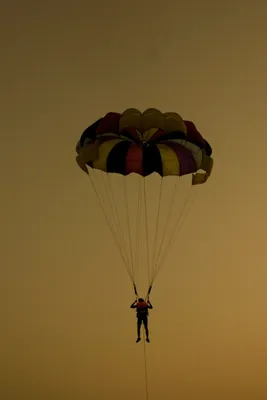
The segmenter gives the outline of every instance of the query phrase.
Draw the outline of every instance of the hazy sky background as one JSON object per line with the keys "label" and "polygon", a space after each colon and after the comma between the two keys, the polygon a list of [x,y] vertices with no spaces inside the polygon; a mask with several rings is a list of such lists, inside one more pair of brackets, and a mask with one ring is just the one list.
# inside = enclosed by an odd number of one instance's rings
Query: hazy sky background
{"label": "hazy sky background", "polygon": [[143,110],[152,106],[164,111],[177,111],[186,119],[192,120],[213,146],[215,165],[211,180],[202,187],[198,198],[155,286],[151,297],[154,307],[150,317],[151,344],[147,345],[149,400],[259,400],[267,398],[266,247],[266,172],[267,124],[266,119],[267,89],[266,25],[267,5],[262,1],[135,1],[53,1],[40,2],[11,0],[1,5],[1,249],[1,295],[2,299],[0,367],[0,397],[4,400],[60,400],[145,399],[143,344],[136,344],[135,314],[128,307],[134,299],[131,287],[98,205],[86,179],[75,163],[75,145],[85,127],[109,111],[121,112],[130,106]]}

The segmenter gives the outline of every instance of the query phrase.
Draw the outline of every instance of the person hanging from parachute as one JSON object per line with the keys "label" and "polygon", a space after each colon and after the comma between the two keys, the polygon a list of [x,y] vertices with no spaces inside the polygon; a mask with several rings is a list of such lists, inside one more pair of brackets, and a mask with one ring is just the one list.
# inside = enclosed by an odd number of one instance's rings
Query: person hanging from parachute
{"label": "person hanging from parachute", "polygon": [[149,344],[150,340],[149,337],[148,322],[148,318],[149,312],[148,314],[148,309],[153,309],[153,307],[149,299],[146,302],[143,298],[139,298],[139,299],[134,301],[131,305],[130,308],[136,309],[137,325],[137,338],[136,343],[138,343],[141,339],[141,326],[143,323],[146,334],[146,340]]}
{"label": "person hanging from parachute", "polygon": [[[148,329],[148,309],[152,308],[151,303],[138,297],[135,287],[139,262],[139,249],[144,246],[147,250],[147,263],[149,292],[146,297],[147,300],[153,284],[165,261],[183,221],[182,219],[188,207],[188,198],[178,206],[176,200],[183,195],[182,182],[188,181],[189,194],[193,193],[193,188],[206,183],[210,176],[213,168],[212,148],[208,141],[201,135],[192,121],[185,120],[175,112],[161,112],[153,107],[142,112],[136,109],[130,108],[121,113],[109,112],[84,130],[76,146],[76,161],[80,168],[87,174],[114,239],[114,244],[118,248],[122,261],[135,288],[136,301],[130,306],[137,309],[138,343],[140,339],[140,331],[142,323],[145,328],[147,341],[149,342]],[[157,203],[158,207],[155,222],[155,234],[152,255],[149,255],[148,213],[146,208],[152,204],[148,199],[148,188],[146,183],[151,175],[157,176],[159,186]],[[127,185],[131,186],[131,174],[139,177],[139,186],[137,192],[137,204],[136,219],[136,232],[131,231],[129,199],[127,195]],[[163,204],[161,195],[163,184],[167,180],[173,183],[173,191],[169,205]],[[158,238],[159,215],[161,209],[165,214],[165,226],[162,230],[162,238]],[[114,198],[120,188],[124,188],[124,207]],[[126,224],[121,223],[119,216],[119,209],[126,209]],[[114,175],[122,178],[112,185]],[[181,209],[177,217],[172,217],[175,213],[176,207]],[[122,231],[122,226],[128,226],[128,234]],[[125,242],[128,235],[129,245]],[[145,225],[140,231],[141,223]],[[135,192],[132,187],[131,195]],[[169,229],[170,233],[166,234]]]}

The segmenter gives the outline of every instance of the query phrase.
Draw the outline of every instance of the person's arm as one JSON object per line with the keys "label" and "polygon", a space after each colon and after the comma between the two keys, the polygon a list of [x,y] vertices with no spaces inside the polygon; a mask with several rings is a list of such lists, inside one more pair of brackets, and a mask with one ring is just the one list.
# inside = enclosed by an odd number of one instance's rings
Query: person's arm
{"label": "person's arm", "polygon": [[136,305],[137,301],[136,300],[131,304],[130,308],[136,308],[137,306]]}
{"label": "person's arm", "polygon": [[153,309],[153,307],[149,300],[147,301],[148,307],[149,309]]}

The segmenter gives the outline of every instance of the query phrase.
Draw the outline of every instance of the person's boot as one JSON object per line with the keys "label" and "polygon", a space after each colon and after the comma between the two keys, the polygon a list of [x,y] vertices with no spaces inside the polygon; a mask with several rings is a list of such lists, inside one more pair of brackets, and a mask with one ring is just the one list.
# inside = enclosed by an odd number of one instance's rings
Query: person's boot
{"label": "person's boot", "polygon": [[141,341],[141,338],[139,336],[136,341],[137,344],[139,341]]}
{"label": "person's boot", "polygon": [[147,336],[146,341],[146,342],[150,343],[150,340]]}

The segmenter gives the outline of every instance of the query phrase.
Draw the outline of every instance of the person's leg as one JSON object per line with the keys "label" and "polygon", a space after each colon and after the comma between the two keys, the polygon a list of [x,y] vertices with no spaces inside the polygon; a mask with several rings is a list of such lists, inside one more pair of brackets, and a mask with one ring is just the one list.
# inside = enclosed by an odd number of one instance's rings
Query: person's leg
{"label": "person's leg", "polygon": [[143,321],[145,330],[146,332],[146,338],[149,339],[149,335],[148,324],[148,318],[146,317],[144,317]]}
{"label": "person's leg", "polygon": [[140,338],[140,334],[141,328],[142,320],[143,319],[139,318],[137,320],[137,336],[139,340]]}

